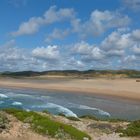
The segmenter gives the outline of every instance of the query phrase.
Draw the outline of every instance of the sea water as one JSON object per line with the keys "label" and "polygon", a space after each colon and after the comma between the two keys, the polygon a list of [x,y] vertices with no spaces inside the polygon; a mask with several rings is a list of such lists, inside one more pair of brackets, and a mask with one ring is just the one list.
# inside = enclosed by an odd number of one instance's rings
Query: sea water
{"label": "sea water", "polygon": [[31,110],[36,111],[40,111],[47,110],[52,113],[55,114],[63,113],[67,116],[71,116],[76,117],[84,115],[93,115],[97,117],[103,118],[107,118],[111,117],[115,118],[128,119],[133,120],[140,119],[140,103],[135,101],[132,102],[132,101],[116,99],[115,100],[110,98],[104,97],[102,97],[79,93],[71,93],[47,91],[33,90],[17,89],[19,90],[9,89],[0,89],[0,108],[14,108],[23,109],[29,111]]}

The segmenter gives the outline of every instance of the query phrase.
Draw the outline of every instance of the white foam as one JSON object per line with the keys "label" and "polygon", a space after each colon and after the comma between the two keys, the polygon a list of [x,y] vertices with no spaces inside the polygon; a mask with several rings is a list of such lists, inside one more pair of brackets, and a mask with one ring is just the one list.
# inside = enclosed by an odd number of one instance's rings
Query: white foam
{"label": "white foam", "polygon": [[11,97],[34,97],[34,96],[26,94],[15,93],[13,92],[8,92],[7,95]]}
{"label": "white foam", "polygon": [[77,115],[73,112],[67,108],[60,105],[59,105],[52,103],[47,103],[46,105],[36,106],[31,106],[34,108],[42,108],[55,109],[60,113],[63,113],[67,116],[77,117]]}
{"label": "white foam", "polygon": [[103,115],[111,117],[109,116],[111,116],[110,113],[107,112],[102,110],[97,110],[99,111],[99,114]]}
{"label": "white foam", "polygon": [[109,113],[98,108],[91,107],[84,105],[78,105],[74,104],[74,107],[77,108],[87,110],[91,110],[98,111],[99,114],[102,115],[110,117],[111,115]]}
{"label": "white foam", "polygon": [[21,102],[16,102],[16,101],[12,103],[12,105],[19,106],[23,105],[22,104]]}
{"label": "white foam", "polygon": [[7,98],[9,97],[4,94],[0,94],[0,98]]}

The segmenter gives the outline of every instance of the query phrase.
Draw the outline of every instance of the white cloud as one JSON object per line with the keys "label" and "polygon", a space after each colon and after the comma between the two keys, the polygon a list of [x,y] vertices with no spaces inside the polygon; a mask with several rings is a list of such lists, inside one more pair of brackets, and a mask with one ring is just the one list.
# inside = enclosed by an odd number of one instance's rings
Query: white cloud
{"label": "white cloud", "polygon": [[82,60],[87,62],[90,61],[88,62],[93,61],[102,61],[104,57],[103,51],[101,50],[99,50],[101,49],[97,47],[93,47],[91,51],[88,55],[82,56]]}
{"label": "white cloud", "polygon": [[43,16],[39,17],[33,17],[28,20],[28,21],[21,23],[21,24],[18,29],[18,30],[11,33],[14,36],[26,35],[33,34],[38,31],[41,26],[44,25],[48,25],[56,22],[60,22],[65,20],[69,20],[74,18],[75,14],[74,10],[70,8],[65,8],[57,10],[57,7],[55,6],[50,7],[48,10],[47,10]]}
{"label": "white cloud", "polygon": [[30,21],[26,22],[25,22],[20,25],[18,30],[14,32],[12,32],[13,37],[14,36],[18,36],[28,34],[32,34],[38,31],[40,26],[40,25],[44,23],[44,20],[42,18],[38,17],[39,18],[34,17],[28,20]]}
{"label": "white cloud", "polygon": [[139,61],[140,63],[140,57],[137,56],[133,54],[131,55],[127,55],[121,60],[120,61],[121,68],[131,69],[129,68],[134,69],[138,69],[139,71],[140,65]]}
{"label": "white cloud", "polygon": [[22,56],[19,54],[20,50],[15,46],[15,42],[16,41],[12,40],[8,42],[7,43],[0,47],[0,60],[3,61],[1,60],[6,61],[13,61],[17,60],[24,59],[24,58],[23,54]]}
{"label": "white cloud", "polygon": [[[86,21],[81,21],[83,20],[77,17],[76,18],[76,13],[74,9],[70,8],[63,8],[57,9],[57,7],[55,6],[51,6],[42,16],[38,17],[31,17],[28,21],[21,23],[21,24],[18,29],[18,30],[11,33],[14,36],[26,35],[30,35],[35,33],[39,31],[40,27],[45,26],[47,26],[57,22],[63,22],[67,21],[69,23],[69,27],[67,27],[72,29],[61,31],[63,30],[56,29],[51,33],[49,35],[47,39],[45,40],[48,42],[54,39],[61,39],[65,37],[70,33],[75,33],[79,36],[83,38],[91,37],[100,35],[104,33],[106,31],[113,28],[120,28],[125,27],[129,24],[131,20],[130,19],[127,15],[124,15],[116,11],[115,12],[106,10],[107,11],[93,10],[90,16]],[[60,35],[61,33],[61,37]]]}
{"label": "white cloud", "polygon": [[50,42],[55,39],[57,39],[61,40],[65,38],[70,32],[70,30],[68,29],[64,30],[64,31],[59,29],[55,29],[52,31],[53,32],[49,34],[45,40],[45,42]]}
{"label": "white cloud", "polygon": [[32,52],[33,56],[39,58],[39,59],[54,60],[58,60],[60,57],[60,53],[58,48],[59,47],[55,45],[53,46],[43,47],[39,47],[35,48]]}
{"label": "white cloud", "polygon": [[86,69],[87,68],[85,64],[83,64],[85,63],[80,60],[78,60],[73,56],[71,57],[68,59],[67,58],[67,62],[65,59],[66,63],[63,63],[64,67],[64,70],[66,66],[68,70],[69,69]]}
{"label": "white cloud", "polygon": [[120,50],[130,47],[132,44],[132,40],[130,40],[130,33],[120,34],[122,33],[118,32],[114,31],[115,32],[112,32],[109,36],[105,38],[101,44],[101,47],[102,49],[107,51],[112,50]]}
{"label": "white cloud", "polygon": [[37,47],[32,50],[28,53],[25,49],[19,48],[14,40],[12,40],[0,46],[0,71],[11,70],[15,71],[22,70],[50,70],[55,69],[59,70],[68,69],[78,69],[82,70],[87,69],[97,69],[106,68],[110,69],[121,68],[132,68],[139,69],[140,67],[140,48],[139,29],[134,30],[118,29],[114,31],[97,44],[87,43],[89,42],[83,41],[79,42],[72,45],[66,46],[49,45],[46,47]]}
{"label": "white cloud", "polygon": [[46,24],[50,24],[58,21],[69,20],[74,18],[75,17],[75,13],[74,9],[70,8],[62,8],[58,10],[57,11],[57,7],[55,6],[51,6],[53,7],[50,7],[48,11],[46,11],[44,15],[45,21]]}
{"label": "white cloud", "polygon": [[76,43],[73,49],[72,50],[73,53],[81,55],[82,60],[84,61],[88,61],[101,60],[104,56],[103,52],[99,49],[101,48],[96,47],[98,46],[88,44],[88,43],[83,41],[79,43]]}
{"label": "white cloud", "polygon": [[140,41],[140,29],[137,29],[133,31],[132,34],[133,39],[137,41]]}
{"label": "white cloud", "polygon": [[[136,69],[137,68],[139,67],[138,62],[139,58],[138,56],[140,53],[140,41],[138,37],[139,31],[138,29],[132,31],[124,29],[118,29],[110,34],[102,41],[98,44],[94,45],[93,44],[91,45],[86,42],[83,41],[75,44],[72,50],[73,54],[75,54],[79,55],[81,60],[87,64],[90,63],[90,64],[96,66],[97,64],[96,65],[97,61],[99,65],[102,64],[103,66],[108,65],[111,67],[114,65],[114,69],[115,67],[122,68],[125,62],[125,66],[129,65],[128,66],[127,68],[132,67],[134,63]],[[120,64],[116,64],[117,60],[121,62]],[[129,56],[127,55],[130,54]]]}
{"label": "white cloud", "polygon": [[133,52],[138,55],[140,55],[140,42],[139,44],[134,46],[133,48]]}
{"label": "white cloud", "polygon": [[117,12],[107,11],[109,10],[103,11],[96,10],[92,12],[90,17],[87,21],[83,22],[82,23],[81,19],[75,19],[72,21],[71,21],[74,31],[74,32],[78,32],[80,36],[84,38],[90,36],[97,36],[103,33],[107,30],[111,28],[125,27],[126,26],[130,23],[130,18],[128,16],[120,14],[121,13]]}
{"label": "white cloud", "polygon": [[0,46],[0,64],[1,62],[0,70],[19,70],[21,67],[21,69],[25,66],[19,64],[24,63],[24,60],[26,63],[26,54],[24,54],[24,50],[22,50],[17,47],[16,48],[16,44],[14,40],[13,40],[6,42],[4,45]]}
{"label": "white cloud", "polygon": [[91,46],[86,42],[82,41],[80,42],[75,44],[73,48],[72,49],[73,53],[77,53],[83,55],[89,54],[91,52],[92,48],[92,46]]}

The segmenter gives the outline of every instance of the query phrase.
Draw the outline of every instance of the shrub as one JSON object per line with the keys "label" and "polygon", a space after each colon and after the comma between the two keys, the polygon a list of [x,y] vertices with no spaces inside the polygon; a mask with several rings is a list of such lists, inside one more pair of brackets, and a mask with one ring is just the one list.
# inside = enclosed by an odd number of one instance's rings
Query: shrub
{"label": "shrub", "polygon": [[117,132],[122,133],[120,136],[140,136],[140,120],[136,120],[138,121],[134,121],[129,124],[128,125],[126,129],[122,128],[118,129]]}

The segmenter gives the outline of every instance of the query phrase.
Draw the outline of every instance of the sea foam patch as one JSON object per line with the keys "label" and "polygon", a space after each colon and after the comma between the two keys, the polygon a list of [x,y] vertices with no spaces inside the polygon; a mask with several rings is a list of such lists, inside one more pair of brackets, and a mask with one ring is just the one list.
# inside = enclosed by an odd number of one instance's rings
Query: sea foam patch
{"label": "sea foam patch", "polygon": [[16,93],[12,92],[7,92],[6,94],[10,97],[23,97],[21,98],[28,97],[35,97],[35,96],[27,94]]}
{"label": "sea foam patch", "polygon": [[16,101],[12,103],[12,105],[17,106],[22,106],[22,104],[23,103],[19,102]]}

